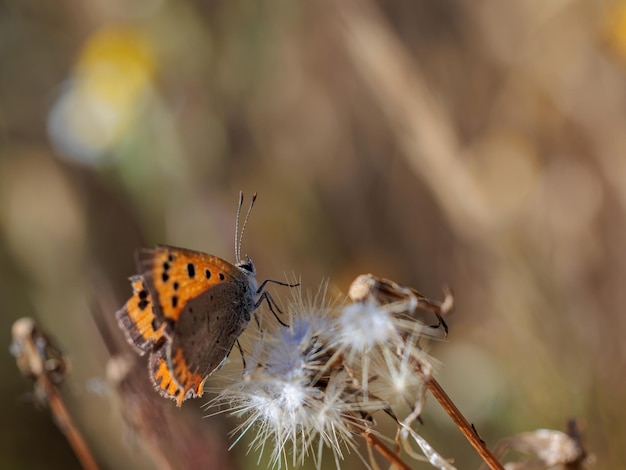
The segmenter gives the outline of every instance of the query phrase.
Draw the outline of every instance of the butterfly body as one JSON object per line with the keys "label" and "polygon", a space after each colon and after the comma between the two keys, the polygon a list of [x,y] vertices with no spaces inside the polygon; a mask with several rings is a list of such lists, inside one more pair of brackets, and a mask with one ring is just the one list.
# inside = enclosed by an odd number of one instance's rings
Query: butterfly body
{"label": "butterfly body", "polygon": [[128,341],[140,355],[149,354],[149,373],[156,390],[163,396],[175,399],[179,407],[185,399],[202,395],[204,379],[224,363],[238,337],[246,328],[263,292],[259,292],[254,266],[249,258],[234,265],[216,256],[182,248],[162,245],[153,250],[143,250],[138,253],[138,268],[141,274],[131,277],[133,295],[116,315],[119,325],[124,332]]}

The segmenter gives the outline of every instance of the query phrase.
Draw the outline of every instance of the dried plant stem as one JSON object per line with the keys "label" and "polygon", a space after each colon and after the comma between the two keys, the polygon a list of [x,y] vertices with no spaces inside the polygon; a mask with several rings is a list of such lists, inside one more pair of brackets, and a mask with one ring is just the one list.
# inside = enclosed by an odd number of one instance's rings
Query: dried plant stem
{"label": "dried plant stem", "polygon": [[55,342],[33,318],[24,317],[15,321],[12,327],[12,337],[11,352],[15,357],[18,368],[24,377],[34,381],[34,394],[40,404],[48,404],[57,425],[68,441],[84,469],[89,470],[98,470],[97,465],[78,429],[75,425],[59,393],[57,386],[63,382],[70,368],[67,358]]}
{"label": "dried plant stem", "polygon": [[98,470],[98,466],[89,449],[85,441],[75,425],[67,409],[54,384],[43,374],[38,380],[40,384],[45,391],[50,409],[56,421],[57,425],[64,434],[80,462],[82,466],[85,470]]}
{"label": "dried plant stem", "polygon": [[490,469],[495,470],[503,470],[504,468],[490,451],[471,425],[465,418],[440,385],[435,379],[431,377],[427,381],[427,387],[443,408],[457,425],[470,443],[483,459]]}
{"label": "dried plant stem", "polygon": [[361,432],[361,436],[365,439],[367,443],[375,449],[385,458],[396,467],[402,470],[410,470],[410,467],[406,464],[392,451],[387,447],[375,436],[368,430],[366,430]]}

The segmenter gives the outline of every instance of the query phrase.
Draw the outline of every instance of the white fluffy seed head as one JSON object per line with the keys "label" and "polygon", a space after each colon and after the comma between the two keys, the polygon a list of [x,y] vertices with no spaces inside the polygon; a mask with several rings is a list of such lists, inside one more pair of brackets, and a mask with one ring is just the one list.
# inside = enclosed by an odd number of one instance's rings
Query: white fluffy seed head
{"label": "white fluffy seed head", "polygon": [[[273,465],[280,466],[287,461],[287,449],[291,447],[293,464],[303,464],[305,456],[314,454],[320,465],[322,447],[330,448],[337,460],[343,458],[343,449],[354,446],[354,436],[367,427],[371,421],[361,413],[366,408],[359,403],[359,394],[353,389],[353,381],[328,340],[334,333],[336,325],[331,316],[331,309],[326,302],[319,303],[319,295],[316,303],[304,300],[300,297],[286,307],[290,317],[288,327],[278,326],[267,328],[260,336],[252,347],[252,354],[246,358],[247,365],[242,379],[237,381],[223,391],[214,403],[226,403],[231,412],[245,419],[237,431],[241,436],[254,427],[255,431],[250,447],[262,451],[267,443],[272,445],[270,458]],[[313,453],[315,442],[320,447]]]}
{"label": "white fluffy seed head", "polygon": [[[239,439],[249,431],[252,436],[249,448],[263,454],[267,444],[270,448],[270,461],[273,466],[279,467],[291,460],[292,465],[300,465],[311,455],[321,469],[322,448],[330,449],[338,469],[345,451],[355,447],[355,436],[365,431],[370,432],[374,425],[372,414],[385,409],[393,416],[395,404],[411,407],[409,423],[413,421],[424,403],[424,379],[430,375],[432,368],[429,358],[419,345],[423,324],[407,316],[401,303],[386,304],[370,296],[346,305],[326,301],[326,288],[324,284],[315,298],[303,298],[299,289],[293,289],[293,300],[283,308],[288,315],[288,327],[263,325],[246,358],[246,366],[243,376],[224,389],[210,405],[225,405],[229,412],[244,419],[235,432]],[[291,459],[286,458],[291,449]]]}

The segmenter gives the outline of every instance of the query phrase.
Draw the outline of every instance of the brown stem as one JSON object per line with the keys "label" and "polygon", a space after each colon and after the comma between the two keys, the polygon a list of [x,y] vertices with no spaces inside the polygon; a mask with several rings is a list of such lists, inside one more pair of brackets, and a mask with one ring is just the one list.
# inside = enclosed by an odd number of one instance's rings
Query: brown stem
{"label": "brown stem", "polygon": [[39,381],[46,393],[49,406],[59,428],[63,432],[81,464],[85,470],[98,470],[98,466],[82,436],[75,425],[63,401],[59,395],[55,386],[45,375],[39,376]]}
{"label": "brown stem", "polygon": [[11,350],[15,356],[18,368],[23,375],[35,382],[34,391],[35,395],[40,402],[49,406],[58,427],[64,434],[84,469],[89,470],[97,470],[98,467],[85,442],[74,423],[59,393],[57,386],[63,381],[69,370],[69,364],[62,351],[53,340],[38,324],[33,318],[24,317],[15,321],[12,327],[12,341]]}
{"label": "brown stem", "polygon": [[490,469],[495,470],[504,470],[504,468],[490,451],[469,422],[465,418],[440,385],[434,378],[430,377],[426,382],[429,390],[463,433],[466,438],[483,459]]}
{"label": "brown stem", "polygon": [[368,430],[365,430],[360,433],[363,438],[375,449],[385,458],[396,467],[402,470],[410,470],[410,467],[405,463],[392,451],[387,447],[374,435]]}

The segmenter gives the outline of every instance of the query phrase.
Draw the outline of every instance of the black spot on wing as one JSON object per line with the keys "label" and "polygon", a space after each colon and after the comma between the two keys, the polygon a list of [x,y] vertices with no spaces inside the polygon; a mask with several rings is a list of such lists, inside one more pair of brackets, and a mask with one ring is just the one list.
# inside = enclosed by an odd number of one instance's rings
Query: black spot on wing
{"label": "black spot on wing", "polygon": [[193,263],[189,263],[188,262],[187,267],[188,274],[190,278],[194,278],[195,276],[195,266]]}
{"label": "black spot on wing", "polygon": [[163,270],[162,276],[162,280],[165,284],[169,279],[170,277],[167,271],[170,269],[170,265],[167,261],[165,262],[164,262],[162,266]]}

